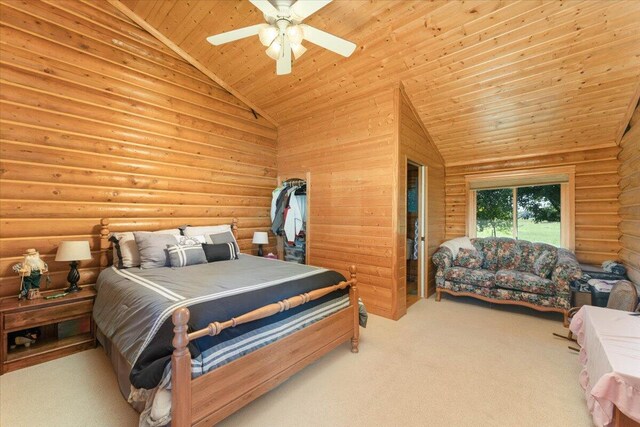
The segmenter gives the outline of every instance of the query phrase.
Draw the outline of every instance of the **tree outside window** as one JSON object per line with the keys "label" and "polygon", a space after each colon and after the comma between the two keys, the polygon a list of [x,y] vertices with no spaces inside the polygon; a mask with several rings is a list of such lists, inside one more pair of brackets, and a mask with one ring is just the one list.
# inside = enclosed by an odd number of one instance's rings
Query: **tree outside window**
{"label": "tree outside window", "polygon": [[[499,237],[504,236],[527,240],[547,243],[559,246],[561,237],[561,193],[560,184],[548,185],[482,190],[476,191],[476,221],[478,237]],[[514,210],[517,214],[514,222]]]}

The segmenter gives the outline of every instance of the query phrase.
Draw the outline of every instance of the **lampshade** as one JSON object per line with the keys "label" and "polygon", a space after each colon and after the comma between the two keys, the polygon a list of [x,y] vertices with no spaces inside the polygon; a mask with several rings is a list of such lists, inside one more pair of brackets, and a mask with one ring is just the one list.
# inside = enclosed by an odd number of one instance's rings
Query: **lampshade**
{"label": "lampshade", "polygon": [[279,33],[279,29],[274,26],[267,26],[260,29],[259,34],[259,39],[261,43],[265,46],[270,46],[275,39]]}
{"label": "lampshade", "polygon": [[287,26],[286,32],[289,39],[292,44],[298,44],[302,43],[304,36],[304,34],[301,26],[297,25],[292,25],[288,27]]}
{"label": "lampshade", "polygon": [[269,242],[268,237],[268,233],[266,232],[254,232],[253,239],[253,244],[268,244]]}
{"label": "lampshade", "polygon": [[58,248],[56,256],[55,261],[75,261],[91,259],[92,258],[89,243],[88,241],[63,241]]}
{"label": "lampshade", "polygon": [[306,51],[307,49],[303,46],[300,44],[291,44],[291,48],[294,55],[295,59],[299,59]]}
{"label": "lampshade", "polygon": [[266,51],[266,54],[271,58],[277,61],[279,58],[282,50],[282,46],[279,40],[277,39],[275,40],[274,40]]}

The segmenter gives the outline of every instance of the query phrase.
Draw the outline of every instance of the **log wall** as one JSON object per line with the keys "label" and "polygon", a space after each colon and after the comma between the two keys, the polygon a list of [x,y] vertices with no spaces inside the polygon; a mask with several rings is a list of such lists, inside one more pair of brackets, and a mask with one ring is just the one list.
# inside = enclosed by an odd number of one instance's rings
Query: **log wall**
{"label": "log wall", "polygon": [[616,259],[620,248],[618,224],[620,220],[618,194],[618,185],[619,179],[618,170],[619,162],[618,157],[619,147],[608,148],[567,153],[553,154],[509,161],[488,162],[470,165],[446,167],[446,239],[465,235],[466,219],[465,177],[468,174],[530,169],[542,167],[575,165],[575,233],[576,255],[580,262],[598,264],[605,260]]}
{"label": "log wall", "polygon": [[407,190],[407,160],[426,166],[427,177],[426,206],[426,252],[425,257],[427,278],[425,282],[426,297],[435,292],[435,270],[430,258],[444,240],[444,220],[445,171],[443,159],[416,113],[402,86],[395,93],[396,113],[398,118],[397,135],[397,164],[396,209],[397,213],[396,236],[396,263],[394,267],[395,276],[394,318],[400,318],[406,311],[407,307],[406,292],[406,272]]}
{"label": "log wall", "polygon": [[[18,294],[19,278],[10,270],[27,248],[36,247],[49,265],[54,288],[66,287],[67,264],[52,261],[60,240],[90,240],[93,252],[98,249],[98,223],[101,217],[110,217],[113,224],[148,230],[191,224],[229,223],[234,216],[239,218],[241,249],[250,251],[253,230],[267,230],[271,192],[276,183],[276,130],[273,126],[105,2],[86,2],[63,0],[53,2],[33,1],[1,3],[0,52],[0,162],[0,297]],[[81,264],[81,284],[94,283],[98,272],[96,257]]]}
{"label": "log wall", "polygon": [[392,195],[394,179],[393,155],[394,151],[394,126],[395,120],[393,90],[368,94],[307,116],[292,124],[281,125],[278,130],[278,171],[281,176],[310,174],[310,183],[307,190],[310,204],[309,220],[311,224],[309,247],[309,263],[337,270],[348,276],[346,269],[350,263],[358,266],[358,284],[360,295],[370,312],[392,318],[393,281],[392,277],[393,231],[392,224]]}
{"label": "log wall", "polygon": [[619,158],[620,162],[618,170],[620,178],[619,185],[620,190],[619,199],[620,206],[619,211],[620,219],[619,230],[621,235],[619,257],[627,267],[629,277],[635,282],[640,284],[640,107],[636,107],[630,123],[630,128],[621,140]]}

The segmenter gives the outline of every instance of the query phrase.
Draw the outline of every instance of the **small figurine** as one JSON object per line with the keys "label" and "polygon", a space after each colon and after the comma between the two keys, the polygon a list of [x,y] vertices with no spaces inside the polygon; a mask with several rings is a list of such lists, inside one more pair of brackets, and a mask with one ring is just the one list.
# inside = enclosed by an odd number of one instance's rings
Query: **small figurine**
{"label": "small figurine", "polygon": [[[13,265],[13,270],[22,277],[19,299],[34,299],[41,298],[40,291],[40,283],[42,274],[48,273],[48,266],[40,257],[38,252],[34,249],[28,249],[25,255],[24,262]],[[47,283],[51,282],[49,277],[47,274]]]}
{"label": "small figurine", "polygon": [[11,333],[8,336],[8,340],[10,349],[14,349],[20,345],[24,345],[27,349],[32,343],[33,345],[40,336],[40,328],[32,328],[30,329],[24,330]]}

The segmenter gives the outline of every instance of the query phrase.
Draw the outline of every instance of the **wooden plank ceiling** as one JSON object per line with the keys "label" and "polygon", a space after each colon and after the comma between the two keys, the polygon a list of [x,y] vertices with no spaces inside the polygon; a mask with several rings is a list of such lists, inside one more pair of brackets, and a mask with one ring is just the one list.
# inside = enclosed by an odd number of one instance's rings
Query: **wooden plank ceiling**
{"label": "wooden plank ceiling", "polygon": [[246,0],[169,1],[165,0],[121,0],[125,5],[281,124],[291,123],[299,118],[357,96],[369,96],[372,91],[385,90],[400,80],[448,165],[614,146],[640,78],[640,1],[505,1],[491,0],[469,1],[380,1],[336,0],[308,19],[307,23],[355,42],[359,47],[350,58],[344,58],[308,43],[308,52],[294,63],[292,75],[275,76],[275,63],[267,57],[257,36],[214,48],[204,40],[208,35],[263,22],[262,14]]}

